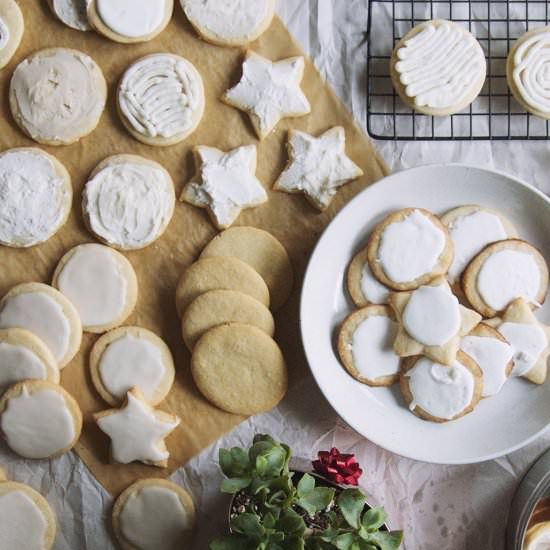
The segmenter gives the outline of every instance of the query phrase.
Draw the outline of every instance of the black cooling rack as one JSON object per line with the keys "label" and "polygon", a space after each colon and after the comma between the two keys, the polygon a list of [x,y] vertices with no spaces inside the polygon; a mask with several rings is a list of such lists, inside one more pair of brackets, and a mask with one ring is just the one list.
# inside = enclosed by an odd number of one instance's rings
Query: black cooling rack
{"label": "black cooling rack", "polygon": [[[481,0],[459,1],[370,0],[368,19],[367,120],[367,130],[372,137],[385,140],[427,140],[432,141],[455,140],[544,140],[550,138],[550,122],[528,114],[511,95],[506,82],[506,57],[514,40],[528,30],[548,24],[550,13],[549,2],[544,0],[514,1],[493,1]],[[452,20],[465,26],[479,40],[487,59],[487,79],[479,96],[468,108],[459,113],[444,117],[433,117],[417,113],[405,105],[393,89],[389,72],[389,62],[393,46],[414,26],[424,21],[438,18]]]}

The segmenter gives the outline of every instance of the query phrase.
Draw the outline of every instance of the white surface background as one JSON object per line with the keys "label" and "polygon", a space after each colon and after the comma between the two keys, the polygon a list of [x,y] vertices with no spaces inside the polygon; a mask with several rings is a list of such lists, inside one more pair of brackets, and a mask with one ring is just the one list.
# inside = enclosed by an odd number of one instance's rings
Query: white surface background
{"label": "white surface background", "polygon": [[[405,529],[407,550],[498,550],[504,547],[504,531],[509,503],[520,478],[536,457],[550,445],[550,435],[521,451],[497,460],[473,466],[435,466],[404,459],[385,451],[366,441],[342,424],[319,392],[312,379],[308,378],[291,392],[281,406],[270,413],[250,419],[174,474],[173,479],[186,485],[193,494],[199,513],[199,532],[194,545],[195,550],[206,550],[210,539],[224,528],[226,500],[216,491],[220,478],[215,460],[220,446],[247,445],[256,431],[267,431],[290,444],[297,456],[310,458],[319,450],[337,446],[343,451],[356,453],[365,471],[361,485],[376,501],[385,505],[394,526]],[[365,129],[366,113],[365,83],[366,63],[365,33],[367,22],[367,0],[279,0],[279,13],[301,45],[313,58],[318,68],[354,114],[359,125]],[[29,483],[47,497],[58,517],[60,527],[55,550],[109,550],[114,548],[107,528],[111,502],[110,496],[98,485],[78,458],[72,453],[53,461],[38,462],[21,461],[0,445],[0,460],[12,479]],[[393,171],[431,162],[453,161],[500,169],[522,178],[549,193],[550,154],[547,143],[496,142],[460,143],[403,143],[381,142],[376,145]]]}

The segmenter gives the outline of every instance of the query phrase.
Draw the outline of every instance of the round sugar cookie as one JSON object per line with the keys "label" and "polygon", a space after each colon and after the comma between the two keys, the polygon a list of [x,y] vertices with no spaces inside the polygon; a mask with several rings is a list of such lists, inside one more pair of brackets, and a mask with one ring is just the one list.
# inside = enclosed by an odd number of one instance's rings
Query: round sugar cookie
{"label": "round sugar cookie", "polygon": [[87,14],[87,8],[88,0],[47,0],[54,14],[60,22],[75,30],[82,31],[88,31],[92,30]]}
{"label": "round sugar cookie", "polygon": [[137,250],[150,245],[163,234],[173,215],[175,203],[174,183],[169,173],[158,163],[136,155],[114,155],[103,160],[90,175],[83,192],[82,208],[86,225],[101,242],[122,250]]}
{"label": "round sugar cookie", "polygon": [[12,288],[0,301],[0,329],[22,328],[34,333],[48,347],[61,370],[69,363],[79,350],[82,337],[82,327],[79,315],[72,303],[60,292],[51,286],[40,283],[23,283]]}
{"label": "round sugar cookie", "polygon": [[136,274],[131,264],[122,254],[104,245],[91,243],[77,246],[67,252],[60,260],[53,275],[52,285],[60,291],[75,307],[80,317],[85,332],[101,333],[116,327],[125,321],[135,308],[138,295],[138,286]]}
{"label": "round sugar cookie", "polygon": [[213,328],[204,334],[195,345],[191,362],[191,367],[193,378],[199,390],[206,399],[221,409],[234,414],[251,415],[270,410],[280,402],[286,393],[288,381],[287,369],[283,355],[275,341],[258,328],[240,323],[231,323]]}
{"label": "round sugar cookie", "polygon": [[176,291],[176,306],[179,316],[182,317],[186,309],[198,296],[212,290],[232,290],[241,292],[254,298],[267,307],[270,302],[270,295],[267,285],[259,274],[243,261],[230,257],[213,257],[200,259],[185,270],[180,279]]}
{"label": "round sugar cookie", "polygon": [[373,274],[368,263],[368,249],[366,246],[354,256],[348,267],[346,275],[346,283],[348,292],[354,303],[357,307],[363,307],[370,304],[379,305],[383,305],[388,303],[389,296],[392,290],[379,282]]}
{"label": "round sugar cookie", "polygon": [[4,67],[8,64],[19,47],[24,31],[24,21],[22,13],[17,3],[13,0],[0,0],[0,69]]}
{"label": "round sugar cookie", "polygon": [[75,399],[59,385],[39,380],[30,380],[21,382],[9,388],[0,399],[0,429],[10,449],[24,458],[35,459],[53,458],[61,455],[73,448],[80,436],[83,421],[81,411]]}
{"label": "round sugar cookie", "polygon": [[12,247],[30,247],[47,241],[64,225],[70,213],[73,194],[70,175],[65,168],[56,158],[37,148],[11,148],[0,154],[0,228],[0,244]]}
{"label": "round sugar cookie", "polygon": [[287,252],[281,243],[272,235],[266,231],[252,227],[233,227],[222,232],[206,245],[201,254],[201,258],[230,256],[237,258],[248,264],[263,277],[268,287],[271,297],[271,305],[273,310],[278,310],[289,298],[293,288],[294,278],[293,269]]}
{"label": "round sugar cookie", "polygon": [[190,547],[196,523],[194,503],[188,492],[179,485],[163,479],[148,479],[138,481],[129,486],[117,499],[113,507],[112,516],[113,531],[122,550],[182,550]]}
{"label": "round sugar cookie", "polygon": [[171,389],[175,375],[175,368],[173,358],[170,350],[164,341],[154,333],[142,327],[130,326],[124,326],[111,331],[105,334],[96,341],[90,353],[90,365],[92,382],[97,391],[106,402],[115,407],[120,405],[126,397],[128,391],[135,387],[139,388],[147,402],[153,406],[163,401]]}
{"label": "round sugar cookie", "polygon": [[187,308],[182,318],[182,336],[187,347],[191,352],[196,343],[204,333],[216,326],[233,322],[252,325],[264,331],[269,336],[273,337],[275,330],[274,318],[268,308],[256,299],[244,293],[232,290],[213,290],[198,296]]}
{"label": "round sugar cookie", "polygon": [[137,60],[127,68],[119,84],[117,94],[117,109],[123,124],[135,139],[148,145],[159,146],[168,146],[178,143],[190,136],[198,126],[203,116],[205,108],[204,86],[201,76],[194,66],[185,58],[169,53],[149,55]]}

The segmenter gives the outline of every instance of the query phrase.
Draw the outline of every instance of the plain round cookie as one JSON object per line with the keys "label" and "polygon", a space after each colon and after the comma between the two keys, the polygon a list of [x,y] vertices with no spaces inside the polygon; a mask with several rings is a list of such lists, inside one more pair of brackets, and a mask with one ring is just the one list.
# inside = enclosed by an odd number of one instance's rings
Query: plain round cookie
{"label": "plain round cookie", "polygon": [[289,298],[292,292],[294,281],[293,269],[287,252],[281,243],[272,235],[266,231],[252,227],[234,227],[224,231],[207,244],[201,254],[200,258],[219,257],[232,257],[240,259],[251,266],[255,271],[259,273],[268,286],[271,297],[271,307],[275,311],[282,307]]}
{"label": "plain round cookie", "polygon": [[24,22],[23,15],[17,3],[13,0],[0,0],[0,70],[8,64],[19,47],[24,31]]}
{"label": "plain round cookie", "polygon": [[252,415],[270,410],[280,402],[286,393],[288,382],[287,368],[281,351],[276,342],[261,330],[253,326],[236,323],[217,326],[205,333],[195,345],[191,362],[191,369],[194,381],[202,395],[215,406],[227,412],[243,415]]}
{"label": "plain round cookie", "polygon": [[59,21],[68,27],[80,31],[91,31],[92,29],[87,16],[87,0],[48,0],[48,3],[53,13]]}

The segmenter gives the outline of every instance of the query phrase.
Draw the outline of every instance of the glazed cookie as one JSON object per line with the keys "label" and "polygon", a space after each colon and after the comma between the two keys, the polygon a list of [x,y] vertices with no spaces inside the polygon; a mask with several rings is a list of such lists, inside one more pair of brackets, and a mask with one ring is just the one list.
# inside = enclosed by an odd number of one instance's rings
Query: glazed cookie
{"label": "glazed cookie", "polygon": [[418,208],[406,208],[392,213],[376,226],[369,239],[367,247],[367,255],[370,268],[375,277],[383,284],[395,290],[412,290],[428,283],[436,277],[446,273],[453,259],[453,246],[446,227],[429,211]]}
{"label": "glazed cookie", "polygon": [[169,392],[173,384],[175,373],[174,361],[170,350],[164,341],[154,333],[144,328],[125,326],[111,331],[99,338],[94,345],[90,354],[90,365],[92,381],[97,391],[106,402],[113,406],[119,406],[126,397],[128,391],[133,387],[139,388],[147,402],[154,406],[161,402]]}
{"label": "glazed cookie", "polygon": [[82,414],[78,405],[74,398],[59,385],[40,380],[27,380],[10,387],[4,394],[0,401],[0,429],[10,449],[24,458],[35,459],[53,458],[61,455],[73,448],[80,436],[82,425]]}
{"label": "glazed cookie", "polygon": [[13,287],[0,301],[0,329],[23,328],[33,333],[44,342],[51,352],[60,369],[65,368],[79,350],[82,337],[82,327],[79,315],[72,303],[61,293],[50,286],[40,283],[25,283]]}
{"label": "glazed cookie", "polygon": [[270,410],[280,402],[286,393],[288,381],[287,367],[281,351],[275,341],[258,328],[240,323],[231,323],[213,328],[204,334],[194,347],[191,364],[193,378],[199,390],[208,401],[226,412],[243,415],[252,415]]}
{"label": "glazed cookie", "polygon": [[251,51],[247,51],[242,70],[242,78],[236,86],[227,91],[222,100],[228,104],[248,113],[255,131],[260,139],[266,138],[282,119],[303,116],[311,112],[310,104],[300,87],[304,72],[305,64],[303,57],[294,57],[275,62],[265,58]]}
{"label": "glazed cookie", "polygon": [[194,148],[194,152],[197,171],[195,178],[184,186],[180,200],[201,208],[206,208],[214,225],[219,229],[226,229],[234,223],[243,209],[251,208],[267,202],[268,198],[267,193],[255,174],[257,163],[257,149],[255,144],[234,149],[226,153],[211,147],[199,146]]}
{"label": "glazed cookie", "polygon": [[201,254],[201,258],[216,257],[232,257],[240,259],[251,266],[265,281],[270,291],[272,310],[278,310],[288,300],[292,291],[294,280],[294,275],[289,256],[282,244],[272,235],[266,231],[251,227],[235,227],[222,232],[217,236],[206,246]]}
{"label": "glazed cookie", "polygon": [[37,51],[18,65],[11,79],[9,97],[11,111],[15,120],[24,133],[37,142],[47,145],[67,145],[78,141],[96,128],[106,103],[107,87],[102,71],[92,58],[80,51],[62,48],[54,48]]}
{"label": "glazed cookie", "polygon": [[398,325],[391,309],[387,306],[370,305],[354,312],[346,318],[340,330],[338,340],[338,350],[341,361],[350,374],[359,381],[370,386],[390,386],[399,380],[401,358],[395,354],[392,346],[398,331]]}
{"label": "glazed cookie", "polygon": [[485,81],[487,66],[483,50],[478,42],[470,32],[460,24],[444,20],[431,20],[415,26],[397,43],[393,51],[390,63],[390,72],[394,87],[401,98],[411,108],[428,115],[441,116],[453,114],[467,107],[479,94]]}
{"label": "glazed cookie", "polygon": [[53,286],[69,299],[78,312],[85,332],[102,333],[123,323],[134,309],[137,300],[138,290],[136,274],[130,262],[121,254],[109,247],[93,243],[76,246],[64,255],[57,266],[53,276]]}
{"label": "glazed cookie", "polygon": [[204,88],[202,78],[194,66],[185,58],[169,53],[147,55],[135,62],[126,70],[119,84],[117,95],[117,106],[119,114],[124,125],[134,138],[148,145],[159,146],[168,146],[180,142],[192,134],[199,124],[204,113],[205,105]]}
{"label": "glazed cookie", "polygon": [[75,30],[82,31],[88,31],[92,30],[87,14],[87,8],[88,0],[47,0],[53,12],[58,19],[67,26]]}
{"label": "glazed cookie", "polygon": [[0,224],[0,244],[13,247],[30,247],[45,242],[57,232],[65,223],[70,213],[72,202],[72,188],[70,175],[62,164],[52,156],[37,148],[17,148],[7,150],[0,154]]}
{"label": "glazed cookie", "polygon": [[185,549],[190,547],[195,525],[195,508],[191,497],[182,487],[164,479],[147,479],[138,481],[127,488],[116,500],[113,508],[112,519],[113,530],[122,550],[157,550],[161,549],[172,550]]}
{"label": "glazed cookie", "polygon": [[124,250],[134,250],[143,248],[151,244],[162,235],[172,218],[175,204],[174,183],[169,173],[158,163],[136,155],[114,155],[103,160],[92,172],[83,192],[82,210],[86,224],[92,233],[101,241],[111,246]]}
{"label": "glazed cookie", "polygon": [[24,32],[24,21],[22,13],[17,3],[13,0],[0,0],[0,69],[6,66],[12,58],[19,46]]}
{"label": "glazed cookie", "polygon": [[163,468],[167,466],[169,455],[164,440],[179,424],[180,420],[177,416],[155,409],[147,403],[138,388],[134,388],[128,392],[122,408],[109,410],[93,414],[94,418],[100,429],[111,438],[111,460],[116,463],[127,464],[138,461],[149,465]]}
{"label": "glazed cookie", "polygon": [[512,239],[504,241],[499,241],[488,246],[471,261],[464,273],[462,279],[463,291],[473,308],[485,317],[492,317],[505,310],[508,305],[516,298],[522,298],[533,308],[541,305],[545,300],[548,288],[549,275],[546,261],[542,255],[536,248],[524,241],[517,239]]}

